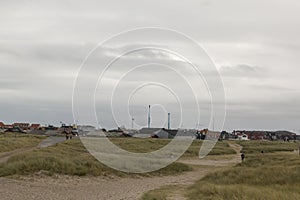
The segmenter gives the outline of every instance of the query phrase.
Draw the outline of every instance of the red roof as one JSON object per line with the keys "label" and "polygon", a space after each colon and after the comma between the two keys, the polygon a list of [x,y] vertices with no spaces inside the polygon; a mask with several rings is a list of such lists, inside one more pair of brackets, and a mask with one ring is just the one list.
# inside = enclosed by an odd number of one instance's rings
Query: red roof
{"label": "red roof", "polygon": [[0,127],[4,127],[6,125],[2,122],[0,122]]}
{"label": "red roof", "polygon": [[31,126],[29,127],[35,128],[39,128],[40,126],[40,124],[31,124]]}

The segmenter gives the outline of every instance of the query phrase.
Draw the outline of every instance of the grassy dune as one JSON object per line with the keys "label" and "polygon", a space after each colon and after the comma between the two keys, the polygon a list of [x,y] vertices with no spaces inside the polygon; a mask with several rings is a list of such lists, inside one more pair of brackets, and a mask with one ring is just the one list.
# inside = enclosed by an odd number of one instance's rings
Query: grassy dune
{"label": "grassy dune", "polygon": [[[171,141],[167,139],[150,139],[128,138],[122,138],[120,139],[111,139],[111,141],[115,144],[128,151],[133,152],[144,153],[154,151],[159,149],[166,145]],[[213,149],[209,154],[210,155],[220,155],[235,154],[235,151],[231,148],[230,147],[226,141],[224,142],[217,142]],[[195,140],[188,149],[183,156],[186,157],[198,157],[199,151],[203,142],[199,140]]]}
{"label": "grassy dune", "polygon": [[[27,175],[42,171],[50,175],[55,174],[80,175],[95,175],[93,176],[110,175],[125,176],[126,174],[112,169],[100,163],[89,154],[79,139],[73,139],[53,146],[24,153],[11,157],[6,164],[0,165],[0,176],[21,175]],[[111,139],[113,143],[129,151],[136,152],[150,152],[158,149],[167,144],[171,140],[151,139],[121,138],[123,139]],[[173,163],[167,167],[156,172],[145,174],[145,176],[152,175],[172,175],[187,171],[192,170],[192,167],[181,163]],[[230,154],[235,152],[230,148],[226,142],[219,142],[211,154],[217,155],[223,153]],[[197,156],[202,143],[199,141],[195,141],[191,146],[184,156],[192,157],[193,156]]]}
{"label": "grassy dune", "polygon": [[[283,152],[286,151],[292,151],[297,148],[298,144],[290,143],[251,141],[252,142],[241,142],[240,144],[244,146],[243,152],[246,154],[246,159],[244,163],[240,164],[233,168],[228,170],[218,172],[207,176],[203,179],[199,181],[188,189],[186,195],[190,199],[231,199],[272,199],[276,200],[287,199],[300,199],[300,192],[299,188],[300,184],[300,158],[298,155],[291,152]],[[261,153],[261,151],[268,152],[273,152],[271,153]]]}
{"label": "grassy dune", "polygon": [[158,189],[156,189],[149,191],[142,196],[141,199],[142,200],[167,200],[169,195],[173,193],[176,191],[180,190],[180,188],[181,187],[177,186],[167,185],[169,186],[165,186]]}
{"label": "grassy dune", "polygon": [[246,154],[253,153],[259,153],[262,151],[265,153],[270,153],[284,151],[293,151],[297,149],[298,149],[298,143],[292,142],[287,142],[269,141],[239,141],[241,142],[237,142],[242,146],[243,146],[243,152],[248,153]]}
{"label": "grassy dune", "polygon": [[[236,152],[229,146],[228,142],[224,141],[220,142],[217,142],[213,149],[212,150],[208,155],[226,155],[235,154]],[[203,142],[198,140],[195,140],[190,147],[185,153],[183,156],[186,157],[198,157],[199,153],[199,151]]]}
{"label": "grassy dune", "polygon": [[16,135],[13,133],[4,133],[0,134],[0,153],[6,152],[22,148],[30,147],[34,147],[38,145],[42,140],[46,138],[45,136],[40,136],[25,134],[16,134]]}
{"label": "grassy dune", "polygon": [[[92,175],[97,176],[104,175],[111,175],[124,176],[128,174],[117,171],[110,168],[102,164],[92,157],[84,147],[79,139],[74,139],[50,147],[39,149],[33,151],[20,154],[13,157],[9,159],[7,163],[0,165],[0,176],[21,175],[26,175],[31,174],[42,171],[49,175],[55,174],[78,175],[80,176],[85,175]],[[179,163],[174,163],[167,167],[156,172],[150,173],[144,175],[168,175],[177,174],[186,171],[192,170],[189,166]]]}

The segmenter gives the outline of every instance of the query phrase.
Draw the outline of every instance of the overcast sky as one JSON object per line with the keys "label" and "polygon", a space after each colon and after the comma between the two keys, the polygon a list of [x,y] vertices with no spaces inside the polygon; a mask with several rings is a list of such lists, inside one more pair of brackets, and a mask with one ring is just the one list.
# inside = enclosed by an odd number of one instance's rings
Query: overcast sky
{"label": "overcast sky", "polygon": [[[299,84],[300,66],[300,2],[296,0],[251,0],[246,1],[234,0],[219,1],[215,0],[171,1],[112,0],[78,1],[51,0],[47,1],[22,1],[12,0],[0,2],[0,120],[8,123],[25,121],[44,124],[57,124],[61,121],[67,123],[73,123],[72,106],[72,94],[73,84],[80,66],[90,51],[99,43],[120,32],[141,27],[160,27],[176,30],[187,35],[197,41],[214,61],[223,81],[226,96],[227,112],[224,130],[243,129],[263,129],[274,130],[283,129],[300,131],[300,88]],[[192,96],[183,88],[184,83],[176,80],[180,77],[160,65],[152,65],[142,70],[137,69],[132,75],[125,77],[113,101],[113,109],[121,111],[123,107],[127,106],[131,116],[135,118],[136,127],[147,126],[147,104],[153,104],[153,126],[165,126],[166,112],[172,112],[172,128],[179,126],[180,112],[175,96],[153,85],[138,92],[132,98],[129,106],[122,103],[121,98],[128,96],[137,85],[130,85],[144,79],[153,82],[150,78],[156,77],[155,81],[165,80],[179,90],[177,95],[183,97],[182,101],[186,106],[185,111],[192,114],[186,117],[185,127],[195,128],[197,121],[193,111],[195,107]],[[127,56],[121,64],[128,66],[136,66],[142,59],[144,64],[167,61],[175,66],[187,65],[173,55],[155,51],[148,51]],[[116,126],[111,114],[110,105],[99,90],[96,96],[96,107],[101,126],[111,128]],[[119,49],[141,44],[127,43],[116,46],[107,46],[99,51],[99,59],[112,59]],[[194,87],[202,98],[198,98],[199,103],[209,102],[209,94],[205,92],[205,84],[199,82],[199,88]],[[204,126],[208,123],[209,105],[202,108],[200,124]],[[131,118],[118,114],[121,125],[131,127]],[[169,43],[181,45],[179,41],[171,41],[160,41],[166,50]],[[114,78],[120,71],[116,70],[107,74],[106,81]],[[193,72],[184,70],[189,80],[193,80]],[[82,117],[77,122],[88,124],[90,119]],[[90,61],[97,63],[97,59]],[[186,93],[180,93],[183,89]]]}

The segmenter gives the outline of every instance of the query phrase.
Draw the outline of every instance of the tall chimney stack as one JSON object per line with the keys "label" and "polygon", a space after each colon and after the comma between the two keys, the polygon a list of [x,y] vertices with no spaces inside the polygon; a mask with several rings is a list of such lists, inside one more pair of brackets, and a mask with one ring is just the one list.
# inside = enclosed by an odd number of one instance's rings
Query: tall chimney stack
{"label": "tall chimney stack", "polygon": [[168,113],[168,129],[170,129],[170,113]]}
{"label": "tall chimney stack", "polygon": [[150,128],[151,118],[151,105],[149,105],[148,119],[148,128]]}

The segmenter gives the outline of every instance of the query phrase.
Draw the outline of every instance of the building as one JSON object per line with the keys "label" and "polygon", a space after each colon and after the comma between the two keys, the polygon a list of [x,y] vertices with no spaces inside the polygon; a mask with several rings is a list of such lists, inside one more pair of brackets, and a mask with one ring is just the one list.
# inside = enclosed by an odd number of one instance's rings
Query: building
{"label": "building", "polygon": [[5,124],[2,122],[0,122],[0,129],[6,129],[13,128],[13,126],[11,125]]}
{"label": "building", "polygon": [[297,139],[297,135],[298,134],[287,131],[276,131],[275,134],[277,139],[280,140],[288,141],[292,140],[296,140]]}
{"label": "building", "polygon": [[4,131],[7,132],[21,133],[27,133],[19,127],[17,126],[16,126],[12,128],[8,128],[8,129]]}
{"label": "building", "polygon": [[172,130],[161,128],[142,128],[142,129],[137,132],[137,133],[133,135],[133,137],[140,138],[157,138],[166,139],[170,139],[174,138],[177,133],[177,130]]}
{"label": "building", "polygon": [[183,130],[177,131],[176,138],[181,139],[191,139],[193,140],[197,138],[197,131],[195,130],[191,130],[185,129],[187,130]]}
{"label": "building", "polygon": [[[280,140],[288,141],[292,140],[296,140],[296,134],[288,131],[248,131],[245,130],[241,131],[233,131],[232,135],[233,135],[235,139],[241,139],[240,137],[244,135],[247,135],[248,139],[251,140],[273,140],[271,141]],[[245,139],[245,136],[244,137]]]}
{"label": "building", "polygon": [[11,126],[16,127],[18,127],[22,129],[23,130],[28,130],[30,128],[30,124],[28,123],[15,123]]}
{"label": "building", "polygon": [[88,125],[79,125],[78,127],[79,135],[84,135],[82,136],[88,135],[89,132],[93,132],[97,130],[96,129],[94,126]]}
{"label": "building", "polygon": [[41,125],[39,124],[31,124],[29,128],[31,130],[37,130],[41,128]]}
{"label": "building", "polygon": [[248,137],[248,135],[246,134],[240,134],[236,136],[238,136],[238,138],[236,139],[241,140],[249,140]]}
{"label": "building", "polygon": [[209,140],[218,140],[220,138],[221,134],[221,132],[215,131],[211,131],[207,129],[205,129],[201,130],[199,132],[199,129],[196,133],[196,138],[202,140],[208,139]]}
{"label": "building", "polygon": [[151,137],[158,138],[167,138],[168,133],[163,131],[162,128],[142,128],[142,129],[137,132],[137,133],[133,135],[133,137],[140,138],[153,138]]}

